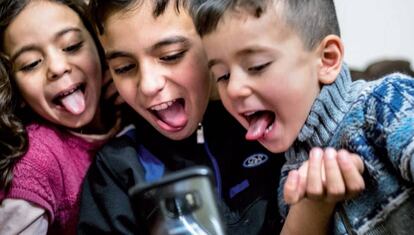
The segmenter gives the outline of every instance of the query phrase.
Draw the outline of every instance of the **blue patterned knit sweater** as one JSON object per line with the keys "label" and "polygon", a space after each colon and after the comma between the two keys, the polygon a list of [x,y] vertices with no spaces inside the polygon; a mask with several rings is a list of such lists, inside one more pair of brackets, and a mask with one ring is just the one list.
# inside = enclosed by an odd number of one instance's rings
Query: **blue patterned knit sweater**
{"label": "blue patterned knit sweater", "polygon": [[398,73],[392,74],[378,80],[371,82],[360,81],[352,82],[347,66],[343,64],[343,68],[335,83],[323,87],[320,94],[313,104],[310,114],[297,139],[293,145],[286,153],[287,162],[282,171],[282,177],[279,189],[280,208],[283,215],[287,214],[288,206],[284,204],[282,190],[287,175],[289,170],[298,168],[302,162],[308,159],[308,152],[313,146],[325,147],[344,148],[360,155],[364,161],[365,167],[364,177],[366,188],[357,198],[343,202],[337,208],[334,218],[334,234],[403,234],[404,231],[412,234],[414,230],[414,97],[414,79]]}

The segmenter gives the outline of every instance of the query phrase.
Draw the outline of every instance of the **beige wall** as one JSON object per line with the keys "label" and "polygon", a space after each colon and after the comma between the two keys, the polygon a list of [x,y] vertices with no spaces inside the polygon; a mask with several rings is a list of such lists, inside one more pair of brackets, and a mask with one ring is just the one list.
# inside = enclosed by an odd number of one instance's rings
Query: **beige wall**
{"label": "beige wall", "polygon": [[414,68],[414,0],[335,0],[339,20],[346,51],[345,58],[348,64],[356,68],[361,68],[378,59],[404,59],[411,62],[411,67]]}

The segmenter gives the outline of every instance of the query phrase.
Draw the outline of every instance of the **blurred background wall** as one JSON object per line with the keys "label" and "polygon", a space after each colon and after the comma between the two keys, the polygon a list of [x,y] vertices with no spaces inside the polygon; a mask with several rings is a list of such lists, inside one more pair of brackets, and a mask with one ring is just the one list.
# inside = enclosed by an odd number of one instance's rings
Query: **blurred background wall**
{"label": "blurred background wall", "polygon": [[345,46],[345,59],[349,66],[356,69],[363,69],[373,62],[380,60],[406,60],[410,62],[412,68],[414,68],[414,0],[334,0],[336,5],[338,17],[340,24],[342,36]]}

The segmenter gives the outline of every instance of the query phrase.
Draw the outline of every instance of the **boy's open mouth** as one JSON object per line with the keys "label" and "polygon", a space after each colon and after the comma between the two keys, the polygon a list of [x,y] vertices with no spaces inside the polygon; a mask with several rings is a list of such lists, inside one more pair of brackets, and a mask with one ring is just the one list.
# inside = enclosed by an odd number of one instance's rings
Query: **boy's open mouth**
{"label": "boy's open mouth", "polygon": [[272,130],[275,120],[276,116],[275,116],[274,112],[273,112],[266,110],[262,110],[264,111],[260,111],[245,113],[244,116],[249,123],[249,126],[246,134],[245,137],[247,140],[257,140],[264,137],[268,132]]}
{"label": "boy's open mouth", "polygon": [[81,113],[85,110],[85,98],[84,94],[86,85],[85,83],[81,83],[74,86],[66,90],[59,93],[53,98],[52,102],[57,105],[64,108],[65,109],[69,112],[75,115],[77,115]]}
{"label": "boy's open mouth", "polygon": [[[149,111],[161,121],[163,125],[162,126],[167,128],[168,129],[179,129],[183,127],[187,124],[188,119],[186,114],[185,111],[185,100],[182,98],[178,98],[180,99],[177,99],[166,102],[156,105],[153,106],[149,108]],[[167,126],[164,125],[166,124]]]}

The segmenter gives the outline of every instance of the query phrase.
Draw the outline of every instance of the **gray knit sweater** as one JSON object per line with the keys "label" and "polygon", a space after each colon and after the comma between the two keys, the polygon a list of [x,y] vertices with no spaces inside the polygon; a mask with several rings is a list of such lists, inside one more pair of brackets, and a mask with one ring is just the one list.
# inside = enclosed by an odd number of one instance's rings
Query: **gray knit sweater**
{"label": "gray knit sweater", "polygon": [[297,139],[293,145],[286,153],[287,162],[283,168],[279,194],[281,213],[286,217],[288,206],[283,202],[282,189],[288,173],[291,169],[297,169],[308,157],[309,150],[314,146],[325,147],[344,148],[360,155],[364,162],[365,168],[364,177],[366,188],[358,197],[340,204],[335,215],[334,228],[335,234],[357,233],[362,234],[403,234],[414,231],[414,86],[414,79],[398,73],[390,75],[372,82],[358,81],[352,82],[347,66],[343,64],[343,69],[334,83],[323,87],[320,94],[315,101],[306,122],[302,128]]}

